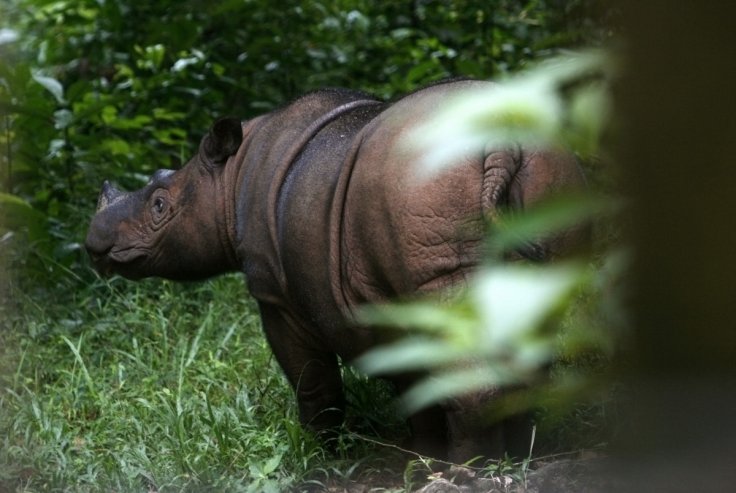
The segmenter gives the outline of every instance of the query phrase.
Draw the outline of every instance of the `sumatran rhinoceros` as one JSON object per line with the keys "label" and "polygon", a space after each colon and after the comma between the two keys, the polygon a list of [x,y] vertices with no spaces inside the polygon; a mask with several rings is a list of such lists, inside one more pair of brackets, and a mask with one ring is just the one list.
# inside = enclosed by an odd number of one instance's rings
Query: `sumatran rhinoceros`
{"label": "sumatran rhinoceros", "polygon": [[[135,279],[154,276],[176,280],[197,280],[232,271],[243,271],[251,295],[257,300],[267,341],[296,394],[301,422],[314,430],[332,429],[342,422],[344,401],[339,360],[348,362],[380,343],[385,332],[356,324],[353,315],[360,305],[430,293],[463,284],[482,258],[485,217],[496,217],[502,208],[523,208],[554,192],[582,186],[584,179],[573,155],[559,149],[528,149],[512,144],[467,148],[456,164],[426,178],[417,175],[423,150],[407,145],[404,137],[415,131],[448,97],[480,87],[481,82],[455,81],[424,88],[389,105],[362,93],[344,90],[321,90],[306,95],[280,109],[244,122],[233,119],[218,120],[201,142],[198,153],[179,171],[158,170],[143,189],[124,193],[105,182],[85,245],[98,271]],[[451,421],[477,418],[473,411],[448,404],[425,411],[409,418],[418,450],[461,460],[472,454],[501,455],[515,442],[525,442],[508,423],[467,433],[468,427]],[[581,239],[574,229],[517,252],[517,256],[544,260],[566,253]],[[403,388],[412,378],[408,376],[394,380]]]}

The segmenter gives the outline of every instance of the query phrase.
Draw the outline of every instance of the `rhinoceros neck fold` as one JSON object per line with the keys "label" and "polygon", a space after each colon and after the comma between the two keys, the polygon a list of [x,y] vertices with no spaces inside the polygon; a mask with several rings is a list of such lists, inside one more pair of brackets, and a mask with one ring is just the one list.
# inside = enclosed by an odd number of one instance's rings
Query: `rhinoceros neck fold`
{"label": "rhinoceros neck fold", "polygon": [[[268,194],[267,201],[269,205],[267,222],[278,265],[283,267],[283,261],[281,257],[281,249],[276,246],[280,244],[278,236],[278,225],[279,207],[282,203],[279,199],[282,192],[282,188],[295,162],[299,156],[314,137],[328,125],[345,114],[362,107],[369,106],[379,106],[384,104],[380,101],[371,99],[358,99],[336,106],[316,119],[302,131],[298,139],[288,148],[274,174]],[[283,293],[288,293],[287,281],[282,268],[279,272],[278,282]]]}
{"label": "rhinoceros neck fold", "polygon": [[236,154],[230,157],[226,163],[217,188],[220,201],[218,205],[218,232],[221,243],[231,269],[236,270],[240,269],[242,263],[237,254],[237,232],[236,203],[242,181],[244,155],[247,151],[250,139],[249,138],[251,131],[259,117],[242,123],[243,140]]}
{"label": "rhinoceros neck fold", "polygon": [[[378,112],[382,105],[379,101],[367,99],[362,94],[350,93],[316,92],[275,112],[266,115],[251,128],[234,160],[240,168],[236,181],[235,219],[237,226],[235,241],[236,251],[246,277],[251,294],[262,301],[281,306],[300,306],[298,301],[319,297],[323,306],[334,304],[323,288],[327,284],[329,246],[328,242],[329,210],[333,202],[334,186],[349,142],[366,121]],[[319,287],[320,293],[307,292],[313,287]]]}
{"label": "rhinoceros neck fold", "polygon": [[228,185],[227,180],[221,180],[217,187],[218,199],[218,203],[216,213],[216,222],[218,238],[227,261],[228,266],[228,270],[236,270],[238,267],[237,257],[234,246],[234,220],[233,203],[230,190],[232,187]]}

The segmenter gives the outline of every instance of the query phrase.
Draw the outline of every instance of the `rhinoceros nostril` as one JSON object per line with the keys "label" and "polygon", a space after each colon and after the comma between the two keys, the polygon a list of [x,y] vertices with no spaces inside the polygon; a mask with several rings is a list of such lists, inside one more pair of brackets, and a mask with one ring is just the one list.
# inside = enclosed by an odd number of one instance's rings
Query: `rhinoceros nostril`
{"label": "rhinoceros nostril", "polygon": [[90,258],[94,261],[98,261],[104,257],[110,252],[110,248],[95,243],[88,240],[85,244],[85,248]]}
{"label": "rhinoceros nostril", "polygon": [[85,239],[84,246],[89,256],[94,260],[98,260],[107,255],[113,247],[114,243],[113,239],[100,228],[98,221],[93,220],[92,225]]}

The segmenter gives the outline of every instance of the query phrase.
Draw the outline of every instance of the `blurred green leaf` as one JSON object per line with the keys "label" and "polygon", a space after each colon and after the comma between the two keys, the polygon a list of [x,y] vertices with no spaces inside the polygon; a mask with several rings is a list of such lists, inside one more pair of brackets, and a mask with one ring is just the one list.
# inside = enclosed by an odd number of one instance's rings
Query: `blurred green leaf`
{"label": "blurred green leaf", "polygon": [[126,155],[130,153],[131,149],[130,145],[125,140],[119,139],[106,139],[101,143],[101,147],[109,152],[113,155]]}
{"label": "blurred green leaf", "polygon": [[103,108],[101,114],[102,121],[107,125],[112,124],[117,119],[118,111],[114,106],[108,105]]}
{"label": "blurred green leaf", "polygon": [[46,231],[46,218],[42,213],[34,209],[28,202],[17,196],[10,194],[0,192],[0,235],[4,234],[8,231],[19,232],[25,231],[28,235],[28,239],[33,242],[48,239],[48,235]]}
{"label": "blurred green leaf", "polygon": [[506,386],[519,383],[523,381],[522,375],[517,372],[505,372],[487,365],[481,365],[468,368],[463,368],[456,370],[451,370],[428,377],[411,388],[403,395],[401,400],[404,407],[410,414],[446,399],[477,391],[486,390],[495,386]]}
{"label": "blurred green leaf", "polygon": [[445,330],[448,325],[457,326],[463,328],[470,328],[475,324],[476,318],[472,308],[462,304],[460,296],[457,296],[454,304],[441,303],[432,299],[421,301],[388,304],[366,305],[360,308],[357,315],[357,321],[362,324],[378,326],[387,326],[403,328],[420,328],[426,331],[437,332]]}
{"label": "blurred green leaf", "polygon": [[405,337],[390,345],[381,347],[372,350],[356,360],[354,364],[363,371],[371,375],[378,375],[435,368],[455,362],[471,355],[466,347],[460,347],[452,345],[448,345],[446,341],[440,340],[434,340],[418,337]]}
{"label": "blurred green leaf", "polygon": [[567,305],[573,292],[586,280],[587,271],[581,265],[569,263],[543,266],[515,264],[489,267],[481,270],[474,278],[465,294],[455,297],[452,303],[442,305],[420,302],[364,308],[361,321],[385,326],[410,327],[428,331],[427,336],[407,336],[389,345],[371,350],[356,361],[356,365],[370,375],[435,369],[433,376],[408,391],[404,398],[410,409],[415,410],[459,393],[524,381],[552,361],[558,348],[557,334],[540,332],[547,321]]}
{"label": "blurred green leaf", "polygon": [[597,82],[581,88],[571,101],[569,114],[570,128],[566,129],[563,139],[581,155],[587,158],[597,153],[605,128],[606,123],[610,120],[611,112],[611,103],[607,87],[603,83]]}
{"label": "blurred green leaf", "polygon": [[[527,146],[561,144],[590,154],[598,143],[607,115],[606,110],[607,92],[604,85],[611,62],[602,52],[585,52],[560,57],[544,63],[494,86],[470,89],[463,94],[444,102],[430,119],[406,137],[406,146],[421,149],[423,153],[423,171],[434,173],[459,160],[455,158],[471,148],[486,149],[507,146],[511,143]],[[575,103],[570,105],[569,98]]]}
{"label": "blurred green leaf", "polygon": [[122,130],[136,130],[144,128],[144,127],[149,124],[154,120],[150,116],[144,115],[137,115],[132,118],[116,118],[111,120],[107,122],[111,127]]}
{"label": "blurred green leaf", "polygon": [[179,120],[185,117],[185,113],[176,111],[172,111],[165,108],[153,108],[153,115],[155,119],[163,120],[167,120],[174,121]]}
{"label": "blurred green leaf", "polygon": [[574,264],[554,264],[542,266],[530,266],[517,263],[490,267],[482,270],[471,285],[470,292],[479,313],[479,321],[484,330],[484,336],[481,340],[490,355],[503,348],[525,345],[528,339],[554,311],[564,305],[573,289],[577,287],[583,279],[585,271],[581,266]]}
{"label": "blurred green leaf", "polygon": [[67,109],[62,109],[55,112],[54,115],[55,128],[60,129],[64,129],[68,127],[72,124],[74,116],[72,112]]}
{"label": "blurred green leaf", "polygon": [[602,216],[609,216],[620,209],[621,205],[619,200],[590,193],[568,193],[547,199],[519,213],[511,211],[501,215],[496,222],[490,225],[491,229],[488,239],[489,249],[493,257],[499,257],[504,252],[512,251],[557,231],[561,231],[579,224],[584,224]]}
{"label": "blurred green leaf", "polygon": [[64,89],[62,84],[58,80],[48,76],[44,75],[39,71],[33,71],[32,78],[43,87],[53,95],[59,104],[65,104],[64,93]]}

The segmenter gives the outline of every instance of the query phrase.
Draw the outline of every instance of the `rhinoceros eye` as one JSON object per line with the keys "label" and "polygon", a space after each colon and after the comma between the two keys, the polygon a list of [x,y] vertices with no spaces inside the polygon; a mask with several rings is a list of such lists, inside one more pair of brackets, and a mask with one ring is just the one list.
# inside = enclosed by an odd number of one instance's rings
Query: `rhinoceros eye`
{"label": "rhinoceros eye", "polygon": [[166,195],[155,195],[151,203],[151,215],[154,225],[158,225],[166,218],[169,207],[168,201]]}

